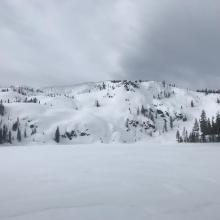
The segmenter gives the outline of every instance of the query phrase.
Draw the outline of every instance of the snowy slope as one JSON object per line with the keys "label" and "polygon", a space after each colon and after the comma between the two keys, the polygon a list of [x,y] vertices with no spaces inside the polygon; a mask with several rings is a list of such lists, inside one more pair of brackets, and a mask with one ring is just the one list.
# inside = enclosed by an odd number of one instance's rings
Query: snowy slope
{"label": "snowy slope", "polygon": [[106,145],[102,144],[66,146],[52,146],[0,147],[0,175],[1,179],[0,196],[0,220],[68,220],[72,219],[83,220],[178,220],[219,220],[220,216],[219,206],[220,202],[220,184],[219,165],[220,149],[218,144],[158,145],[144,144],[126,144]]}
{"label": "snowy slope", "polygon": [[[3,101],[6,113],[2,118],[2,123],[8,124],[9,129],[15,123],[18,117],[22,133],[22,144],[35,144],[52,143],[54,138],[55,131],[58,125],[62,136],[60,143],[65,144],[88,143],[100,142],[109,143],[115,142],[128,143],[139,141],[151,141],[155,142],[167,140],[174,143],[176,130],[186,128],[191,129],[195,117],[199,117],[203,108],[207,111],[208,116],[214,116],[220,107],[216,102],[218,95],[214,94],[207,95],[184,89],[177,88],[169,85],[164,86],[161,82],[145,81],[105,81],[107,82],[87,83],[73,86],[44,88],[38,90],[26,87],[19,87],[1,88],[0,97]],[[174,121],[174,127],[172,130],[169,124],[170,116]],[[17,145],[16,138],[16,132],[13,132],[13,143]],[[23,133],[26,128],[27,134],[27,138],[23,138]],[[165,121],[167,121],[167,132],[164,132]],[[37,99],[37,103],[28,103],[35,98]],[[195,107],[191,108],[191,101],[193,101]],[[140,113],[143,105],[145,113]],[[183,117],[187,117],[187,121],[183,122]],[[100,106],[97,108],[97,101]]]}

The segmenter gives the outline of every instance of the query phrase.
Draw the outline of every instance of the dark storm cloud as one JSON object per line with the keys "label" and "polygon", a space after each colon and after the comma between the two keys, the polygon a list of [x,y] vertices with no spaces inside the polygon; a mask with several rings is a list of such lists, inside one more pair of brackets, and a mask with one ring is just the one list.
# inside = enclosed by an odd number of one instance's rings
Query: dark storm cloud
{"label": "dark storm cloud", "polygon": [[154,17],[153,22],[147,22],[149,14],[144,10],[141,19],[143,28],[139,34],[138,40],[133,42],[125,54],[122,60],[122,64],[125,72],[129,78],[137,78],[154,80],[155,79],[160,80],[165,79],[169,81],[173,81],[193,87],[210,86],[219,87],[220,79],[220,25],[220,2],[216,0],[206,1],[193,0],[189,1],[175,0],[164,0],[150,6],[156,16]]}
{"label": "dark storm cloud", "polygon": [[131,79],[142,79],[174,81],[181,84],[193,87],[208,86],[218,87],[220,67],[220,30],[219,26],[220,16],[220,4],[218,0],[203,1],[199,0],[163,0],[159,1],[151,0],[111,0],[107,1],[99,0],[46,0],[0,0],[0,68],[1,84],[23,84],[38,85],[71,84],[79,82],[126,78]]}

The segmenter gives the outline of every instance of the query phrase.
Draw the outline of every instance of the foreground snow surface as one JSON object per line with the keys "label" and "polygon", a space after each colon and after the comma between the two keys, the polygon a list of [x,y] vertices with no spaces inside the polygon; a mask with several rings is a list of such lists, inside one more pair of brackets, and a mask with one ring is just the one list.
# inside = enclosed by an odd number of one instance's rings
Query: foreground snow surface
{"label": "foreground snow surface", "polygon": [[220,219],[220,177],[219,173],[220,163],[220,146],[216,144],[174,145],[150,145],[145,144],[123,145],[94,145],[58,146],[0,147],[0,219],[23,220],[67,220],[71,219],[84,220],[159,220],[171,220]]}

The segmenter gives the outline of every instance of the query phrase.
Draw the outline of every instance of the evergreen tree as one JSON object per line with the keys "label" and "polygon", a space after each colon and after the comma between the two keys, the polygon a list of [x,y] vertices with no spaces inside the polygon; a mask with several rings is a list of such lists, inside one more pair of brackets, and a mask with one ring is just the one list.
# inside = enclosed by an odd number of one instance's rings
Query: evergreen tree
{"label": "evergreen tree", "polygon": [[186,129],[185,136],[185,140],[183,141],[188,142],[189,142],[188,131]]}
{"label": "evergreen tree", "polygon": [[153,121],[151,122],[155,122],[154,116],[151,110],[149,112],[149,118]]}
{"label": "evergreen tree", "polygon": [[159,101],[161,99],[159,93],[158,96]]}
{"label": "evergreen tree", "polygon": [[24,134],[24,138],[27,138],[27,132],[25,127]]}
{"label": "evergreen tree", "polygon": [[212,128],[210,119],[208,117],[207,124],[207,135],[212,135]]}
{"label": "evergreen tree", "polygon": [[201,114],[200,121],[200,127],[202,134],[202,141],[205,142],[205,137],[208,133],[208,126],[206,114],[204,110],[203,110]]}
{"label": "evergreen tree", "polygon": [[216,133],[216,128],[215,117],[212,117],[211,130],[211,134],[214,136]]}
{"label": "evergreen tree", "polygon": [[6,125],[3,125],[3,142],[6,142],[7,140],[8,129]]}
{"label": "evergreen tree", "polygon": [[22,140],[21,136],[21,132],[19,127],[18,126],[17,133],[17,141],[20,142],[21,142],[21,138]]}
{"label": "evergreen tree", "polygon": [[138,106],[137,112],[137,116],[141,115],[140,114],[140,110]]}
{"label": "evergreen tree", "polygon": [[9,131],[8,140],[9,143],[12,144],[12,135],[11,131]]}
{"label": "evergreen tree", "polygon": [[100,107],[100,104],[98,100],[97,101],[96,99],[95,104],[96,107]]}
{"label": "evergreen tree", "polygon": [[207,119],[205,111],[203,110],[200,117],[200,125],[201,131],[205,136],[208,132],[207,131]]}
{"label": "evergreen tree", "polygon": [[129,127],[129,119],[127,117],[125,124],[126,129],[127,128],[128,131]]}
{"label": "evergreen tree", "polygon": [[3,142],[3,131],[1,127],[0,129],[0,144],[4,143]]}
{"label": "evergreen tree", "polygon": [[192,133],[192,142],[199,142],[199,124],[197,119],[195,119],[195,120]]}
{"label": "evergreen tree", "polygon": [[170,128],[173,129],[173,119],[171,115],[170,118]]}
{"label": "evergreen tree", "polygon": [[184,114],[183,119],[184,122],[187,121],[187,116],[185,115]]}
{"label": "evergreen tree", "polygon": [[3,116],[5,112],[5,110],[4,106],[2,102],[2,99],[0,102],[0,115]]}
{"label": "evergreen tree", "polygon": [[13,131],[17,131],[17,130],[19,126],[19,118],[17,118],[17,121],[13,124],[12,129]]}
{"label": "evergreen tree", "polygon": [[[188,138],[189,142],[196,142],[200,141],[204,142],[208,141],[209,142],[220,142],[220,113],[217,113],[216,118],[214,117],[213,116],[211,121],[209,117],[207,120],[205,111],[202,111],[200,119],[200,129],[199,126],[197,119],[195,119],[195,123],[194,124],[193,129]],[[199,133],[201,130],[201,138],[199,137]]]}
{"label": "evergreen tree", "polygon": [[215,122],[216,130],[216,134],[220,135],[220,114],[218,111],[216,118],[216,124]]}
{"label": "evergreen tree", "polygon": [[55,134],[55,140],[58,144],[60,141],[60,134],[59,127],[57,127]]}
{"label": "evergreen tree", "polygon": [[182,133],[182,137],[181,135],[183,142],[187,143],[185,142],[189,142],[188,132],[184,126]]}
{"label": "evergreen tree", "polygon": [[143,105],[142,104],[141,110],[141,114],[145,116],[145,109]]}
{"label": "evergreen tree", "polygon": [[179,143],[180,141],[180,134],[179,130],[177,130],[176,135],[176,139]]}
{"label": "evergreen tree", "polygon": [[195,143],[199,142],[199,135],[197,133],[193,132],[191,134],[190,132],[189,138],[189,142]]}
{"label": "evergreen tree", "polygon": [[164,129],[163,127],[164,132],[167,132],[168,131],[167,126],[167,121],[168,120],[164,119]]}

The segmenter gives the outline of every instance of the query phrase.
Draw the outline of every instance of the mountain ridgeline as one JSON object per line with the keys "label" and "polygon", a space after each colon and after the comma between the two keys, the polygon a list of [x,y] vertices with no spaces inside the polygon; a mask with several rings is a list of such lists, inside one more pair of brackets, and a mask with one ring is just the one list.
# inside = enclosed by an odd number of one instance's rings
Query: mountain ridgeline
{"label": "mountain ridgeline", "polygon": [[[204,92],[178,88],[173,84],[168,84],[164,81],[162,82],[146,81],[108,81],[93,83],[86,83],[72,86],[58,87],[53,87],[37,89],[26,87],[17,87],[13,86],[4,88],[0,88],[0,114],[1,118],[0,127],[0,144],[47,144],[53,142],[65,144],[90,143],[100,142],[103,143],[133,143],[138,141],[173,142],[177,140],[179,142],[218,141],[220,134],[218,130],[220,103],[220,94],[217,92]],[[204,121],[201,123],[199,119],[203,110]],[[194,121],[198,118],[197,122]]]}

